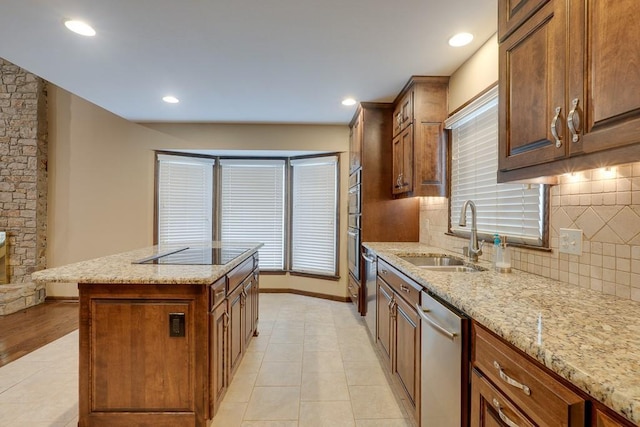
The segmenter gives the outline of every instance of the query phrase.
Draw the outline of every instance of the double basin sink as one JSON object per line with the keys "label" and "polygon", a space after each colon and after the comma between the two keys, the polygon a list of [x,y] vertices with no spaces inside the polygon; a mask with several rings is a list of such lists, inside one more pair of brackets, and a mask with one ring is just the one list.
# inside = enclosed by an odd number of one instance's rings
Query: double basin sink
{"label": "double basin sink", "polygon": [[427,254],[429,255],[413,256],[400,256],[400,258],[418,267],[433,271],[448,272],[464,272],[469,273],[473,272],[486,271],[485,268],[465,262],[462,258],[444,254]]}

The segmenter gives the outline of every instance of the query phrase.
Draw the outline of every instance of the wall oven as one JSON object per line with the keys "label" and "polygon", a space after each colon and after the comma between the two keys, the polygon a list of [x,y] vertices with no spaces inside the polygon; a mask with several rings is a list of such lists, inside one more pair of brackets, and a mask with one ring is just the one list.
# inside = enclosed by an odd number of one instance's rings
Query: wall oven
{"label": "wall oven", "polygon": [[349,180],[348,213],[348,262],[349,270],[354,279],[359,283],[360,281],[360,255],[361,233],[360,225],[361,211],[360,174],[359,170],[350,175]]}

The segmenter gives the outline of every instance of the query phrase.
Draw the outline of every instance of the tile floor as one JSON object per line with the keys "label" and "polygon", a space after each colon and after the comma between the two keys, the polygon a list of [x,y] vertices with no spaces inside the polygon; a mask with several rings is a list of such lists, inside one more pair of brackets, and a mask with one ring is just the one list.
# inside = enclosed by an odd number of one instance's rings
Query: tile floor
{"label": "tile floor", "polygon": [[[211,427],[325,427],[411,427],[410,422],[400,400],[396,397],[382,368],[363,321],[348,304],[290,294],[260,294],[260,336],[253,339],[212,423]],[[0,427],[59,427],[76,426],[78,408],[77,373],[78,333],[76,331],[26,356],[0,368]]]}

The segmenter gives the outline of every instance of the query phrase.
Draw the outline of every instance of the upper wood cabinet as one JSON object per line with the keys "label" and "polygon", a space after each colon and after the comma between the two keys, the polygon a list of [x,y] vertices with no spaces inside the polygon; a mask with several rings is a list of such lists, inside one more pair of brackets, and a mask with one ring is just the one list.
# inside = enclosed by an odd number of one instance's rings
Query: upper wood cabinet
{"label": "upper wood cabinet", "polygon": [[350,174],[354,172],[361,167],[362,159],[362,124],[361,126],[363,112],[360,113],[356,114],[350,127],[350,136],[349,169]]}
{"label": "upper wood cabinet", "polygon": [[501,42],[499,50],[500,110],[499,165],[498,180],[502,182],[560,174],[572,170],[587,169],[640,160],[640,150],[634,145],[640,142],[640,99],[633,88],[640,87],[640,45],[636,42],[640,32],[640,2],[633,0],[612,1],[556,0],[499,0],[499,23]]}
{"label": "upper wood cabinet", "polygon": [[446,196],[447,138],[442,125],[447,116],[448,88],[448,77],[435,77],[413,76],[405,86],[396,99],[394,112],[393,169],[391,186],[393,195],[406,194],[410,196]]}
{"label": "upper wood cabinet", "polygon": [[498,19],[498,39],[501,42],[534,13],[549,0],[505,0],[499,2]]}

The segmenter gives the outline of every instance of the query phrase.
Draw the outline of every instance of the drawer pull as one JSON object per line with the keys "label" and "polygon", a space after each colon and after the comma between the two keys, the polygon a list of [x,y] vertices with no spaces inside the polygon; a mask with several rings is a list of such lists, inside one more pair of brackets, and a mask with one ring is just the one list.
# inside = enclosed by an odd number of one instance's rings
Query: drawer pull
{"label": "drawer pull", "polygon": [[383,268],[382,270],[381,268],[381,273],[385,275],[389,273],[389,271]]}
{"label": "drawer pull", "polygon": [[518,424],[517,424],[510,419],[502,412],[502,408],[500,404],[496,398],[493,399],[493,404],[496,408],[498,412],[500,418],[507,426],[512,427],[519,427]]}
{"label": "drawer pull", "polygon": [[408,293],[410,293],[410,288],[401,284],[400,287],[401,291]]}
{"label": "drawer pull", "polygon": [[504,373],[503,369],[497,361],[494,361],[494,367],[498,370],[500,378],[510,385],[511,385],[522,390],[526,395],[530,395],[531,391],[529,387],[513,379]]}

